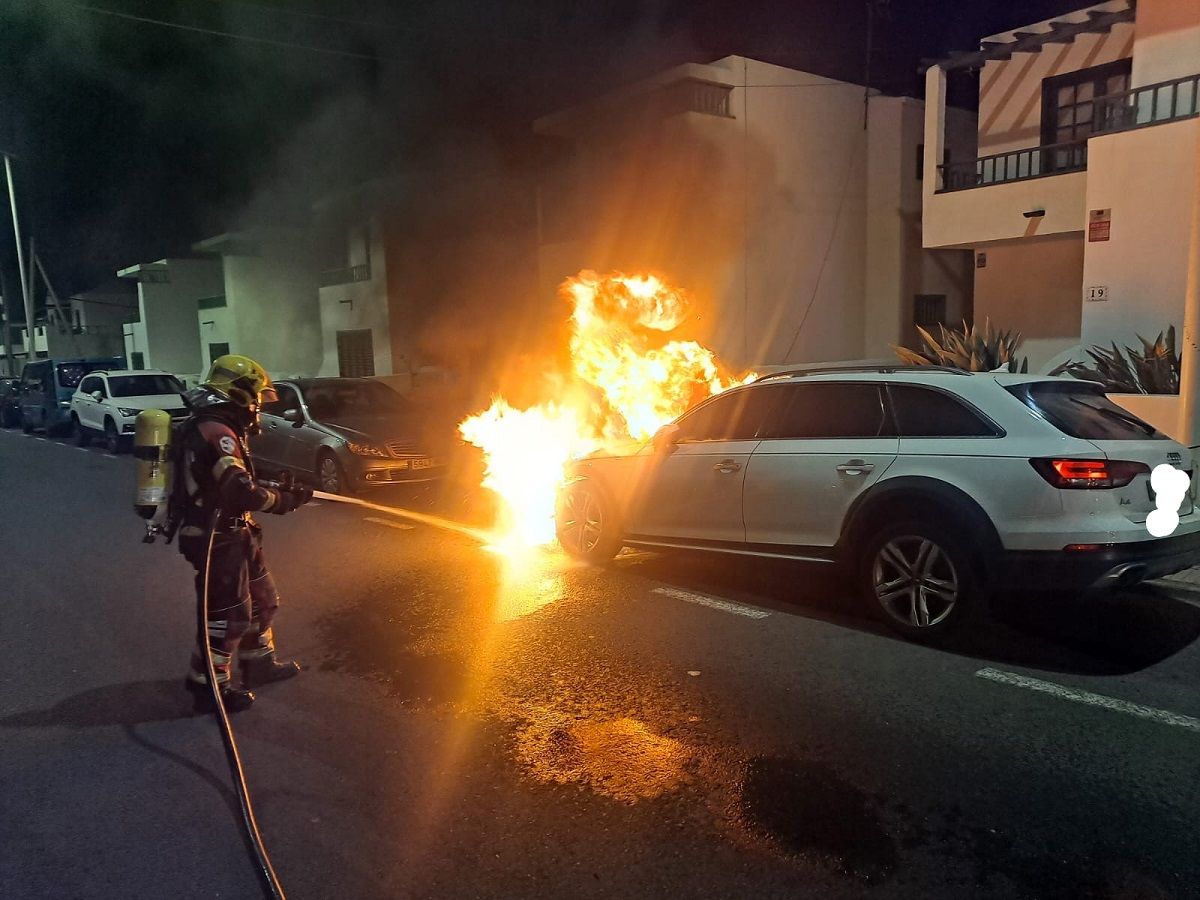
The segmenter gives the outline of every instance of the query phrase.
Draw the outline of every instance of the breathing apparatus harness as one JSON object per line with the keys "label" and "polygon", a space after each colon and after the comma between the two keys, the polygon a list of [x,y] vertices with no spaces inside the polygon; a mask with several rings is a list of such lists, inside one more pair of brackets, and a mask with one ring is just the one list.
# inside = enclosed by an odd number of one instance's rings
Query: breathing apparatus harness
{"label": "breathing apparatus harness", "polygon": [[[191,418],[175,429],[168,414],[161,410],[146,410],[138,414],[135,424],[134,453],[136,468],[135,510],[146,522],[143,543],[153,543],[160,534],[169,545],[178,530],[187,498],[184,469],[186,465],[182,429],[194,427]],[[213,710],[219,726],[229,768],[239,802],[242,824],[265,895],[276,900],[286,900],[285,893],[272,864],[254,814],[249,788],[231,724],[217,680],[210,644],[206,638],[209,601],[210,574],[215,537],[222,512],[217,505],[206,523],[206,547],[197,617],[198,640],[202,647],[207,682],[212,695]],[[263,482],[267,486],[286,487]]]}

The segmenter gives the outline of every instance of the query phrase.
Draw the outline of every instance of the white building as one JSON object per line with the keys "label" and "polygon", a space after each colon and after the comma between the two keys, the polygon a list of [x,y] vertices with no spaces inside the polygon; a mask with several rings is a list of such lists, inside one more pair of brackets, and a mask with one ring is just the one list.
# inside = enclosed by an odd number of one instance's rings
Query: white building
{"label": "white building", "polygon": [[[711,344],[730,365],[760,366],[840,359],[893,358],[889,345],[914,341],[916,324],[953,323],[971,316],[971,258],[963,251],[924,251],[921,239],[923,105],[917,100],[873,95],[865,112],[863,87],[733,55],[706,65],[686,65],[536,121],[535,131],[563,142],[563,160],[547,172],[539,187],[539,269],[543,296],[580,269],[658,272],[696,297],[700,316],[689,335]],[[975,153],[972,116],[950,109],[948,139],[963,155]]]}
{"label": "white building", "polygon": [[[1200,132],[1200,1],[1172,0],[1112,0],[1061,17],[982,39],[979,52],[959,54],[930,68],[927,74],[923,232],[926,248],[968,248],[975,252],[975,315],[1023,332],[1031,369],[1047,368],[1070,354],[1080,359],[1080,345],[1137,344],[1136,333],[1151,338],[1169,325],[1182,326],[1189,236],[1193,225]],[[978,155],[943,163],[946,81],[964,69],[979,71]]]}
{"label": "white building", "polygon": [[318,230],[324,235],[319,302],[324,353],[320,375],[391,375],[396,385],[429,379],[448,370],[462,375],[472,371],[499,347],[510,349],[523,340],[518,323],[536,301],[535,225],[532,181],[520,174],[464,175],[461,168],[444,168],[378,180],[324,199],[313,207]]}
{"label": "white building", "polygon": [[316,265],[310,233],[302,229],[271,228],[227,233],[198,242],[192,249],[196,253],[217,258],[223,281],[220,291],[197,300],[198,330],[201,371],[206,371],[213,359],[230,352],[251,356],[276,377],[299,377],[316,375],[321,366],[322,351]]}
{"label": "white building", "polygon": [[224,277],[220,260],[170,258],[128,267],[117,272],[118,277],[136,280],[138,291],[138,320],[124,326],[125,357],[132,369],[158,369],[194,379],[203,371],[200,330],[200,313],[204,307],[215,306],[224,293]]}

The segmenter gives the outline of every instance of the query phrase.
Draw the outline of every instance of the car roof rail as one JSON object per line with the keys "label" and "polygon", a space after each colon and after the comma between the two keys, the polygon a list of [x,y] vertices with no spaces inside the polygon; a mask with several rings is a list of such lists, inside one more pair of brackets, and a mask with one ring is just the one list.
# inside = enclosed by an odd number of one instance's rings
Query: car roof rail
{"label": "car roof rail", "polygon": [[793,369],[766,374],[755,380],[759,382],[777,378],[797,377],[813,375],[859,373],[873,372],[882,373],[907,372],[937,372],[946,374],[971,375],[969,371],[949,366],[909,364],[898,364],[894,365],[863,365],[825,366]]}

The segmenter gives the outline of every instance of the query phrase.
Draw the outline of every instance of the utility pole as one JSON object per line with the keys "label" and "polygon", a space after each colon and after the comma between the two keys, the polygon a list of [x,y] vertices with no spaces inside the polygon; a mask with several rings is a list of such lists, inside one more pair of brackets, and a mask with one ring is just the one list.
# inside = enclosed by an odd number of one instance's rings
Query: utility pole
{"label": "utility pole", "polygon": [[3,350],[5,359],[6,375],[18,375],[13,357],[10,325],[11,321],[10,309],[12,300],[7,290],[7,281],[5,277],[3,267],[0,267],[0,346]]}
{"label": "utility pole", "polygon": [[1189,240],[1187,276],[1184,303],[1184,327],[1182,343],[1179,412],[1179,434],[1175,436],[1181,443],[1193,448],[1200,444],[1200,437],[1196,434],[1200,426],[1200,412],[1197,408],[1200,397],[1200,148],[1198,146],[1194,163],[1195,167]]}
{"label": "utility pole", "polygon": [[34,345],[34,323],[33,298],[27,280],[27,274],[20,232],[12,169],[11,156],[7,153],[3,153],[13,224],[19,273],[24,301],[27,334],[26,355],[27,360],[35,358]]}
{"label": "utility pole", "polygon": [[66,328],[72,348],[76,354],[80,354],[79,340],[75,334],[73,320],[65,313],[59,298],[48,277],[40,256],[32,255],[32,263],[40,274],[57,314],[59,328]]}

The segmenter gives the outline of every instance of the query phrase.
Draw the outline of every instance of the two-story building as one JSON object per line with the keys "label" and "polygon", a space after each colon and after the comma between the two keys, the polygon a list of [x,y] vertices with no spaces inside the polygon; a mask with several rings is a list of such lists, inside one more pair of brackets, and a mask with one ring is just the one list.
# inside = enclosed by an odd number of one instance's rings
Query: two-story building
{"label": "two-story building", "polygon": [[[974,314],[1023,333],[1032,370],[1046,369],[1092,345],[1137,344],[1136,333],[1151,338],[1170,324],[1181,330],[1196,186],[1200,131],[1200,1],[1183,0],[1114,0],[981,40],[978,51],[958,53],[927,70],[923,231],[925,248],[966,248],[974,251]],[[946,79],[969,72],[979,78],[978,151],[967,158],[942,153],[947,141]]]}
{"label": "two-story building", "polygon": [[[543,297],[580,269],[658,272],[696,297],[699,320],[689,323],[690,335],[711,345],[729,365],[753,367],[841,359],[893,358],[889,345],[914,341],[918,324],[955,323],[972,315],[971,255],[961,250],[924,250],[921,235],[922,178],[926,176],[922,102],[873,94],[864,105],[864,87],[732,55],[707,64],[687,64],[538,120],[534,130],[563,145],[562,162],[549,168],[539,184],[539,269]],[[946,109],[946,139],[961,155],[974,154],[975,128],[971,114]]]}
{"label": "two-story building", "polygon": [[219,305],[224,293],[224,277],[220,260],[168,258],[157,261],[130,266],[118,271],[117,276],[137,283],[138,318],[124,327],[124,348],[128,365],[135,369],[159,369],[195,380],[204,369],[201,342],[200,313]]}
{"label": "two-story building", "polygon": [[274,227],[229,232],[195,243],[192,252],[219,260],[224,285],[219,293],[197,300],[201,371],[206,371],[214,359],[229,352],[252,356],[277,377],[315,376],[322,361],[322,336],[319,324],[317,272],[313,238],[309,229]]}

